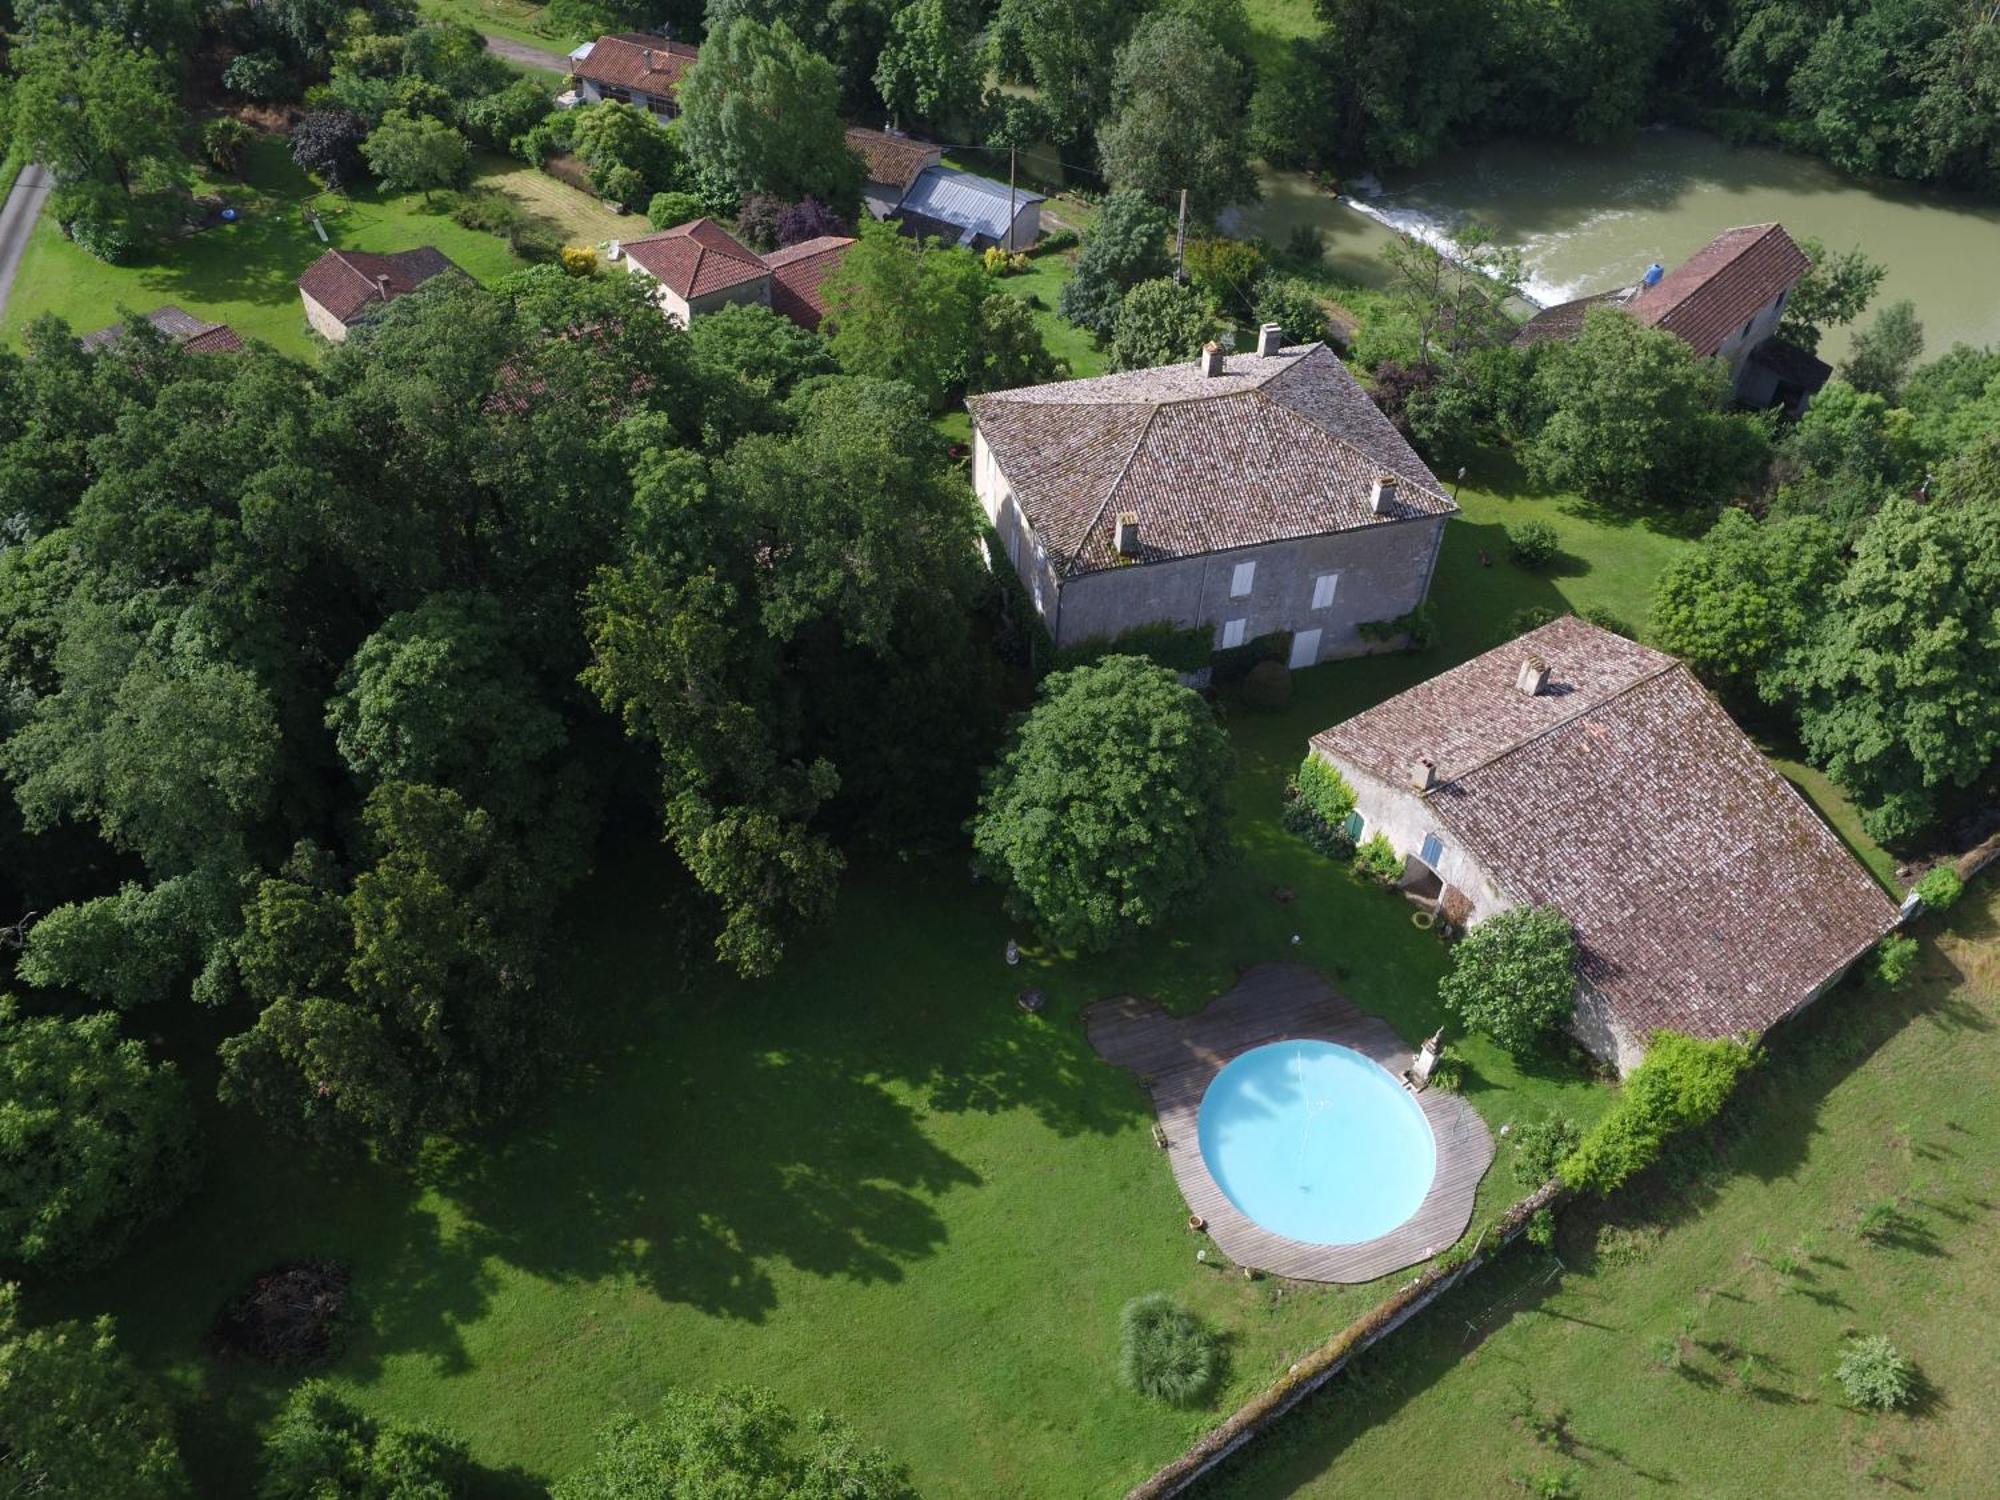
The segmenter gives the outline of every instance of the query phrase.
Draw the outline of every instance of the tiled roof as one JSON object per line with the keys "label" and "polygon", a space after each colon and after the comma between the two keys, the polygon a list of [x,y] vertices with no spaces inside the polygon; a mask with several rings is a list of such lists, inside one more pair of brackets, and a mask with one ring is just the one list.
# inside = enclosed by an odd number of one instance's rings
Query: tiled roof
{"label": "tiled roof", "polygon": [[765,262],[711,219],[703,217],[623,244],[626,256],[686,300],[719,292],[770,275]]}
{"label": "tiled roof", "polygon": [[821,287],[826,276],[839,264],[856,240],[847,236],[822,236],[784,247],[763,257],[772,274],[771,308],[812,332],[818,330],[825,310]]}
{"label": "tiled roof", "polygon": [[845,133],[846,144],[863,162],[869,182],[893,188],[900,197],[926,168],[938,165],[941,159],[941,148],[906,136],[860,127],[849,127]]}
{"label": "tiled roof", "polygon": [[[997,241],[1012,228],[1009,216],[1010,192],[1008,184],[954,168],[930,166],[919,174],[906,193],[900,208],[904,213],[956,226],[961,240],[979,237]],[[1044,202],[1043,196],[1016,186],[1010,197],[1015,215],[1027,204]]]}
{"label": "tiled roof", "polygon": [[[195,353],[238,352],[245,348],[241,339],[228,325],[203,320],[175,306],[167,305],[146,314],[146,321],[182,348]],[[125,324],[118,323],[82,336],[79,341],[83,349],[95,351],[115,343],[125,333]]]}
{"label": "tiled roof", "polygon": [[1641,322],[1675,332],[1701,356],[1715,355],[1729,334],[1798,280],[1810,266],[1811,261],[1778,223],[1729,228],[1650,287],[1642,288],[1625,306]]}
{"label": "tiled roof", "polygon": [[[1568,616],[1442,675],[1313,738],[1314,745],[1367,770],[1385,769],[1402,785],[1411,760],[1426,755],[1438,764],[1438,783],[1424,798],[1448,841],[1456,837],[1517,901],[1560,907],[1578,931],[1581,976],[1602,993],[1617,1020],[1639,1037],[1665,1027],[1707,1038],[1763,1030],[1790,1013],[1894,925],[1898,910],[1796,791],[1775,771],[1685,666]],[[1532,654],[1549,664],[1548,688],[1532,699],[1512,685],[1523,658]]]}
{"label": "tiled roof", "polygon": [[1630,296],[1630,289],[1619,289],[1553,305],[1538,312],[1518,328],[1510,341],[1515,347],[1522,348],[1538,343],[1574,339],[1581,331],[1584,319],[1591,310],[1602,305],[1619,306]]}
{"label": "tiled roof", "polygon": [[641,33],[602,35],[591,47],[588,55],[574,63],[572,70],[577,77],[602,85],[640,91],[654,97],[672,99],[685,73],[699,55],[697,46]]}
{"label": "tiled roof", "polygon": [[[299,289],[343,324],[351,323],[368,305],[409,293],[438,273],[459,269],[437,248],[426,246],[387,254],[333,249],[320,256],[297,281]],[[387,293],[385,298],[382,278],[386,278]]]}
{"label": "tiled roof", "polygon": [[[1025,516],[1066,577],[1117,565],[1113,534],[1119,513],[1138,513],[1142,563],[1451,512],[1456,508],[1426,467],[1329,349],[1314,343],[1266,356],[1230,354],[1221,373],[1204,377],[1198,362],[981,395],[968,401],[975,424],[1007,478]],[[1386,473],[1398,478],[1397,497],[1385,515],[1371,510],[1374,481]]]}

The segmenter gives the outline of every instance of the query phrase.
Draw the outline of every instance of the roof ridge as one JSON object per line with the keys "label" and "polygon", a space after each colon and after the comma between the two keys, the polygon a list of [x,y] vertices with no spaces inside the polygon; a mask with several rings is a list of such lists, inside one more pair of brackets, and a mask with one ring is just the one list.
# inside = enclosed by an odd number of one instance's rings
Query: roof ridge
{"label": "roof ridge", "polygon": [[1097,528],[1111,504],[1159,415],[1160,403],[1153,403],[1117,473],[1107,488],[1104,498],[1090,520],[1081,530],[1076,544],[1065,566],[1065,576],[1069,576],[1069,570],[1075,567],[1088,540]]}
{"label": "roof ridge", "polygon": [[[1621,700],[1640,687],[1676,669],[1686,670],[1685,665],[1669,655],[1663,663],[1636,677],[1617,692],[1610,694],[1576,714],[1556,721],[1524,735],[1463,770],[1455,772],[1445,781],[1439,782],[1438,787],[1461,781],[1559,730],[1588,719],[1607,707]],[[1422,797],[1428,802],[1431,796],[1427,791]]]}

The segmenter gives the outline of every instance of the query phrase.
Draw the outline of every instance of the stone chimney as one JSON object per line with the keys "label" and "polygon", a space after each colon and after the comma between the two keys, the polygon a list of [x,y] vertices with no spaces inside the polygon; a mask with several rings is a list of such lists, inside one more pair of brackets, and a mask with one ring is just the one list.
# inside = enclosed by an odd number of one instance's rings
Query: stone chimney
{"label": "stone chimney", "polygon": [[1114,537],[1115,549],[1120,556],[1135,557],[1140,553],[1140,538],[1139,517],[1135,511],[1120,512],[1116,519]]}
{"label": "stone chimney", "polygon": [[390,286],[390,277],[386,274],[380,274],[375,278],[378,293],[383,301],[390,300],[391,293]]}
{"label": "stone chimney", "polygon": [[1428,758],[1419,758],[1413,762],[1410,773],[1411,787],[1420,792],[1426,792],[1436,786],[1436,770],[1434,762]]}
{"label": "stone chimney", "polygon": [[1522,659],[1517,673],[1516,686],[1519,691],[1531,697],[1540,695],[1546,686],[1549,674],[1549,666],[1543,657],[1531,654]]}
{"label": "stone chimney", "polygon": [[1277,355],[1283,347],[1283,327],[1276,323],[1265,323],[1259,329],[1256,351],[1260,357]]}
{"label": "stone chimney", "polygon": [[644,67],[649,72],[656,69],[654,50],[649,47],[642,49]]}
{"label": "stone chimney", "polygon": [[1212,377],[1222,374],[1224,370],[1224,354],[1220,344],[1213,340],[1205,344],[1201,352],[1200,361],[1201,372],[1204,377]]}
{"label": "stone chimney", "polygon": [[620,260],[623,254],[622,242],[615,238],[610,240],[607,249],[607,260],[614,263]]}
{"label": "stone chimney", "polygon": [[1397,496],[1397,478],[1392,474],[1384,474],[1378,476],[1374,483],[1371,505],[1372,512],[1377,515],[1387,514],[1394,506]]}

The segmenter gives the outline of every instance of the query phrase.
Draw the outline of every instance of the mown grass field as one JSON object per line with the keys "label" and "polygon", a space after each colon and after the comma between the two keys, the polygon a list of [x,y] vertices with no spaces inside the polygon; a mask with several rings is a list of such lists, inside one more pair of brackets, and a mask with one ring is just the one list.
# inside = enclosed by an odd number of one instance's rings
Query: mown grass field
{"label": "mown grass field", "polygon": [[[1242,1466],[1204,1492],[1222,1500],[1369,1495],[1510,1495],[1565,1476],[1580,1498],[1691,1495],[1733,1500],[1777,1496],[1990,1495],[2000,1438],[2000,1396],[1994,1389],[1992,1331],[2000,1306],[2000,1102],[1990,1083],[2000,1068],[2000,890],[1990,882],[1974,889],[1946,927],[1929,918],[1918,977],[1900,994],[1852,983],[1772,1041],[1770,1062],[1746,1084],[1694,1173],[1658,1177],[1607,1210],[1572,1210],[1555,1246],[1567,1275],[1547,1253],[1523,1246],[1359,1363]],[[1831,1373],[1850,1334],[1886,1333],[1919,1368],[1921,1400],[1910,1412],[1874,1415],[1849,1408]],[[1889,1203],[1896,1217],[1873,1239],[1858,1233],[1864,1212]]]}
{"label": "mown grass field", "polygon": [[[457,225],[446,210],[451,195],[393,194],[368,182],[347,195],[325,194],[291,162],[283,141],[261,137],[254,142],[242,181],[218,178],[212,185],[238,205],[244,217],[144,253],[131,264],[106,265],[69,242],[46,215],[35,228],[0,329],[0,338],[17,345],[30,321],[54,313],[83,333],[114,321],[121,306],[142,314],[172,303],[297,356],[313,357],[320,346],[306,323],[294,281],[329,246],[379,252],[434,244],[475,279],[488,280],[524,266],[499,237]],[[507,158],[483,153],[475,159],[474,183],[498,188],[557,226],[571,243],[595,243],[643,225],[643,220],[614,215],[589,196]],[[330,240],[322,244],[304,214],[308,202],[318,209]]]}

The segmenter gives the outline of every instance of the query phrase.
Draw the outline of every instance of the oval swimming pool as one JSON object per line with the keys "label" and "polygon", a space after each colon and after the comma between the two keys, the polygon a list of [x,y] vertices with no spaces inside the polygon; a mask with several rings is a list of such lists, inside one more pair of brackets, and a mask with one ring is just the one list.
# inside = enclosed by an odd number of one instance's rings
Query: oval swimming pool
{"label": "oval swimming pool", "polygon": [[1378,1237],[1409,1219],[1421,1204],[1435,1175],[1436,1149],[1430,1125],[1419,1105],[1390,1073],[1355,1050],[1321,1041],[1288,1041],[1254,1048],[1229,1062],[1211,1081],[1199,1110],[1197,1140],[1209,1172],[1238,1210],[1267,1230],[1302,1242],[1349,1245]]}

